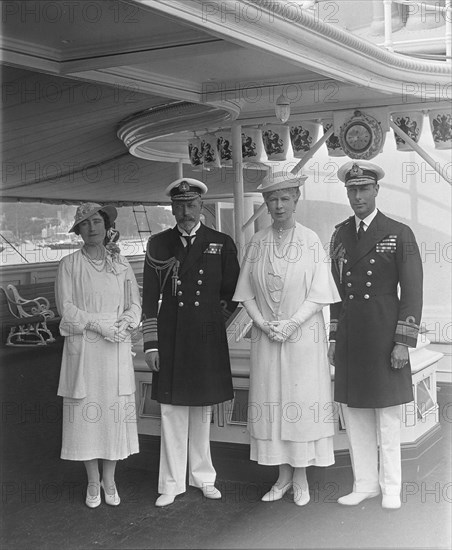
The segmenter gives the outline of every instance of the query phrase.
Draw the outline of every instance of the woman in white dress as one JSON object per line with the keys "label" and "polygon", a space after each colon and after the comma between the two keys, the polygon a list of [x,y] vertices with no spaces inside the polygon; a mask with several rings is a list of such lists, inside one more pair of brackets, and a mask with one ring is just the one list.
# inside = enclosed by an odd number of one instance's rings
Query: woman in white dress
{"label": "woman in white dress", "polygon": [[322,307],[340,300],[319,238],[313,231],[295,222],[294,215],[300,194],[299,187],[306,178],[288,177],[280,173],[265,177],[260,188],[273,221],[271,226],[255,234],[248,246],[233,300],[242,302],[253,322],[251,348],[250,384],[248,410],[248,429],[250,433],[250,458],[262,465],[279,465],[279,477],[275,484],[263,497],[263,501],[278,501],[292,487],[294,492],[294,503],[305,506],[310,500],[306,471],[307,465],[326,466],[334,464],[333,441],[334,427],[329,364],[327,358],[327,346]]}
{"label": "woman in white dress", "polygon": [[[73,225],[70,231],[80,235],[84,242],[84,247],[60,260],[55,288],[57,307],[61,317],[60,332],[65,338],[58,392],[63,398],[63,427],[61,459],[84,461],[88,479],[86,505],[93,509],[101,504],[101,487],[104,492],[106,504],[117,506],[120,502],[114,476],[117,461],[139,451],[135,409],[135,386],[131,347],[131,333],[140,324],[141,304],[139,291],[133,271],[127,260],[119,254],[119,248],[111,242],[115,230],[111,227],[118,213],[113,206],[103,206],[93,203],[84,203],[78,207]],[[102,459],[102,480],[101,482],[98,461]]]}

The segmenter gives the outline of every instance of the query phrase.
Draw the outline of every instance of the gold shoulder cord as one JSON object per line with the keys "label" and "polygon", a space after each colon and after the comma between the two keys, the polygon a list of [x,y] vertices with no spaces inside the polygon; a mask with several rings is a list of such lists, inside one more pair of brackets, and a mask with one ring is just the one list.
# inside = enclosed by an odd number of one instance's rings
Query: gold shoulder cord
{"label": "gold shoulder cord", "polygon": [[337,268],[339,272],[339,281],[342,285],[342,276],[344,260],[345,253],[345,249],[341,242],[339,243],[336,248],[334,248],[335,240],[338,233],[342,226],[340,223],[335,229],[330,242],[330,258],[333,263],[335,262]]}
{"label": "gold shoulder cord", "polygon": [[[163,291],[163,289],[172,269],[172,295],[176,296],[177,283],[178,277],[178,272],[180,264],[179,260],[174,257],[172,257],[167,260],[159,260],[152,257],[147,251],[146,253],[145,262],[156,272],[159,280],[159,284],[160,296]],[[163,280],[161,279],[164,274]]]}

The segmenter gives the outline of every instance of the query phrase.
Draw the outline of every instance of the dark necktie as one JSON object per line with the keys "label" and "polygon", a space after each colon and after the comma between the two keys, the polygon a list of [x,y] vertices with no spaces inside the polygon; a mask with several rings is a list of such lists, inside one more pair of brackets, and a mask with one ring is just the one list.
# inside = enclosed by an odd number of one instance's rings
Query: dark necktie
{"label": "dark necktie", "polygon": [[363,236],[365,232],[364,227],[364,223],[361,219],[357,233],[357,240],[359,241]]}
{"label": "dark necktie", "polygon": [[196,235],[197,234],[192,234],[194,235],[181,235],[185,240],[187,244],[186,248],[186,252],[188,253],[191,247],[192,243],[192,241]]}

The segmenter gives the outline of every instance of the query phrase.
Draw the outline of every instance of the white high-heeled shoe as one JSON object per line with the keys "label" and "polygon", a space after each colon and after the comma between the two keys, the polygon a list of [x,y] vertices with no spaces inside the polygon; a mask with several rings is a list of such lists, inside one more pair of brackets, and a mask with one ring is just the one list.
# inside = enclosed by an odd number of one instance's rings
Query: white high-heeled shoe
{"label": "white high-heeled shoe", "polygon": [[295,486],[294,484],[294,503],[299,506],[303,506],[307,504],[310,500],[309,486],[306,484],[307,485],[299,486]]}
{"label": "white high-heeled shoe", "polygon": [[282,499],[284,495],[292,486],[292,482],[289,482],[281,488],[278,487],[277,484],[273,485],[269,491],[263,496],[261,500],[265,502],[271,502],[276,501]]}
{"label": "white high-heeled shoe", "polygon": [[120,498],[116,488],[116,485],[114,483],[114,493],[112,494],[107,493],[105,486],[103,481],[102,480],[100,484],[104,492],[105,501],[107,505],[114,506],[118,506],[120,503]]}
{"label": "white high-heeled shoe", "polygon": [[[94,508],[98,507],[101,503],[100,484],[98,483],[90,482],[88,485],[86,496],[85,504],[90,508]],[[91,485],[91,487],[95,486],[97,489],[97,494],[93,496],[91,496],[89,491]]]}
{"label": "white high-heeled shoe", "polygon": [[293,479],[294,499],[294,503],[299,506],[304,506],[310,501],[310,497],[309,488],[305,467],[301,467],[299,468],[295,468]]}

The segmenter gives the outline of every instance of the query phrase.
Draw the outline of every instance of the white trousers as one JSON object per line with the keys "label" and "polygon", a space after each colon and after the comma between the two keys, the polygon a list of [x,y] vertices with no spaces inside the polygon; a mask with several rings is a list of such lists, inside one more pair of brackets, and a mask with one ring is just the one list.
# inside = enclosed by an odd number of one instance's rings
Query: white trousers
{"label": "white trousers", "polygon": [[201,488],[205,485],[215,484],[216,473],[212,463],[210,451],[210,427],[212,415],[212,406],[202,406],[196,407],[161,404],[161,445],[158,490],[159,494],[177,495],[186,492],[187,453],[188,455],[189,485]]}
{"label": "white trousers", "polygon": [[375,409],[353,408],[341,403],[350,447],[350,453],[354,477],[353,492],[378,492],[381,487],[382,494],[391,495],[399,495],[401,488],[401,449],[400,445],[401,423],[401,405]]}

